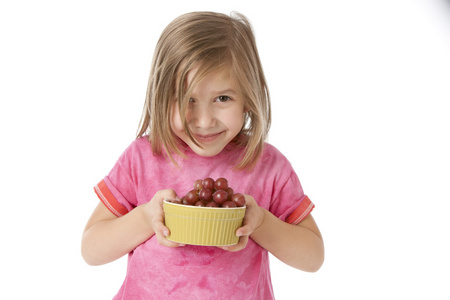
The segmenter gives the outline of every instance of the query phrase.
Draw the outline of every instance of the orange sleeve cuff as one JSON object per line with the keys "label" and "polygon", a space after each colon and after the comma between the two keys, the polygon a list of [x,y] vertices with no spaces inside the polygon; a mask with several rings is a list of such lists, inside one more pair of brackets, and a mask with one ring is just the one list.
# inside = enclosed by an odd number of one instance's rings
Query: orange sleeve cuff
{"label": "orange sleeve cuff", "polygon": [[308,197],[308,196],[305,195],[302,202],[300,204],[286,219],[286,222],[295,225],[299,223],[312,211],[315,206]]}
{"label": "orange sleeve cuff", "polygon": [[99,198],[102,203],[115,215],[118,217],[120,217],[128,213],[128,209],[118,202],[107,186],[104,180],[101,180],[94,188],[95,192]]}

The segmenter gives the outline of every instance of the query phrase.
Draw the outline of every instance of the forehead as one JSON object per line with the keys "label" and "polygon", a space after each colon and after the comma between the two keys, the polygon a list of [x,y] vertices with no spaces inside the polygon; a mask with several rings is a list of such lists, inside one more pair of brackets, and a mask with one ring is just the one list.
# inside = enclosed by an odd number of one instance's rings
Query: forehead
{"label": "forehead", "polygon": [[[199,90],[207,88],[211,90],[214,85],[214,90],[232,90],[238,93],[241,89],[239,83],[236,78],[230,64],[213,65],[203,64],[197,64],[191,68],[187,68],[179,73],[177,80],[177,91],[179,86],[184,92],[189,94]],[[180,82],[181,79],[184,82]]]}
{"label": "forehead", "polygon": [[186,78],[186,82],[189,86],[193,85],[196,86],[208,84],[213,84],[230,85],[235,87],[237,83],[234,79],[236,77],[232,75],[230,68],[224,68],[213,70],[208,70],[204,71],[196,67],[188,72]]}

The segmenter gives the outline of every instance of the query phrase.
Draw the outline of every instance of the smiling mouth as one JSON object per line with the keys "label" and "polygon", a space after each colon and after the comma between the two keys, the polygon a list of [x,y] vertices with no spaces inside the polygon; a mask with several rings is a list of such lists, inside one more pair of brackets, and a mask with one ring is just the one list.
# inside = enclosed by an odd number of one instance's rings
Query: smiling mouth
{"label": "smiling mouth", "polygon": [[213,141],[223,133],[221,132],[217,133],[205,135],[203,135],[195,134],[194,136],[197,141],[202,142],[208,142]]}

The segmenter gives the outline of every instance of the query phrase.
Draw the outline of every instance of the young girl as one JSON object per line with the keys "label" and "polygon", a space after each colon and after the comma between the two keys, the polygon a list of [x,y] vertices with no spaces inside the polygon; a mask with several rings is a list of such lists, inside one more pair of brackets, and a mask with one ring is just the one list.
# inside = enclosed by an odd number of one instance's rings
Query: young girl
{"label": "young girl", "polygon": [[[201,12],[182,15],[169,24],[160,37],[154,55],[143,115],[137,139],[126,149],[108,175],[94,187],[100,201],[85,228],[82,241],[82,255],[89,265],[106,264],[128,253],[128,266],[126,278],[115,299],[273,299],[268,252],[292,267],[313,272],[319,269],[324,259],[323,242],[318,228],[310,213],[314,206],[304,193],[298,178],[287,159],[273,146],[265,142],[271,119],[269,95],[251,27],[244,16],[236,14],[231,17],[217,13]],[[243,224],[236,232],[240,242],[233,246],[219,247],[184,245],[167,240],[170,233],[164,222],[162,203],[164,199],[172,199],[192,189],[195,179],[226,177],[234,190],[245,194],[247,208]]]}

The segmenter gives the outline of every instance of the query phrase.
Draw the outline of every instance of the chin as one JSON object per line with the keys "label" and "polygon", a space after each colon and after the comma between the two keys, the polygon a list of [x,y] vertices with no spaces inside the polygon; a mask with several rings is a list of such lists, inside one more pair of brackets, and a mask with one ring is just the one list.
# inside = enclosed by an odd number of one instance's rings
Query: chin
{"label": "chin", "polygon": [[198,155],[204,157],[212,157],[220,153],[223,149],[224,148],[218,149],[202,149],[195,145],[190,145],[190,148]]}

